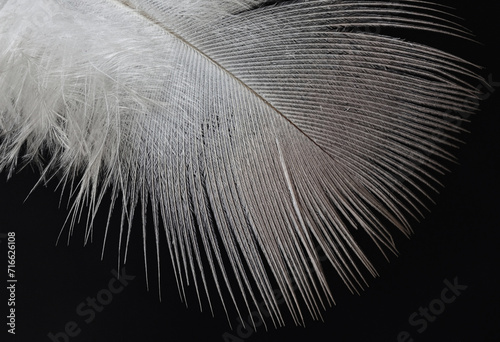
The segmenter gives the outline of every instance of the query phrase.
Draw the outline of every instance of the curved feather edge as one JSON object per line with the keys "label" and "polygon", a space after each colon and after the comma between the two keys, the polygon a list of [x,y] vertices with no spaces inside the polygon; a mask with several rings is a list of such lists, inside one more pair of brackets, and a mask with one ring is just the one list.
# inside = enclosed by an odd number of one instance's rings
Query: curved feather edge
{"label": "curved feather edge", "polygon": [[[88,208],[87,238],[93,233],[92,221],[107,190],[111,189],[112,210],[121,195],[120,247],[128,246],[133,218],[140,202],[143,221],[144,251],[146,261],[146,229],[153,229],[159,254],[161,234],[166,238],[180,292],[185,301],[184,286],[194,283],[201,304],[200,292],[208,292],[208,280],[212,277],[225,309],[225,298],[230,297],[240,314],[237,296],[241,296],[249,313],[253,304],[262,299],[274,325],[285,324],[273,292],[278,287],[296,324],[304,324],[303,305],[316,320],[333,298],[317,254],[320,249],[353,293],[367,285],[365,276],[378,274],[353,235],[354,229],[366,234],[383,253],[397,251],[387,225],[391,224],[405,235],[411,234],[409,219],[421,217],[429,189],[434,192],[439,183],[433,175],[447,171],[438,160],[455,160],[448,148],[457,146],[462,114],[475,111],[476,91],[465,80],[477,78],[466,61],[437,49],[380,34],[366,28],[388,27],[428,31],[469,38],[470,34],[439,6],[423,1],[291,1],[270,5],[265,1],[51,0],[9,0],[0,11],[0,169],[11,176],[20,161],[40,166],[43,182],[57,174],[72,194],[68,239],[84,208]],[[153,225],[146,228],[146,208],[152,207]]]}

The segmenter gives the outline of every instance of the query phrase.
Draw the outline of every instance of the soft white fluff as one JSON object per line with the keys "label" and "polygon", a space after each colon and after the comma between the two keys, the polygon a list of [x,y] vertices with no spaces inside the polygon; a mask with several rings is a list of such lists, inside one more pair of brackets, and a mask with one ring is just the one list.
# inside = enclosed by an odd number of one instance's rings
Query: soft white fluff
{"label": "soft white fluff", "polygon": [[[454,143],[460,111],[473,109],[474,91],[461,78],[474,76],[462,60],[439,50],[374,33],[369,27],[391,26],[467,35],[462,28],[449,22],[439,8],[420,1],[293,1],[259,8],[266,1],[232,0],[8,0],[0,12],[0,169],[12,173],[20,159],[41,166],[44,179],[60,173],[65,184],[78,179],[71,209],[73,221],[86,206],[92,219],[106,189],[112,189],[113,204],[119,195],[123,197],[121,245],[127,246],[134,211],[139,202],[151,204],[155,220],[144,224],[143,230],[154,229],[158,241],[163,226],[181,293],[188,282],[203,292],[210,277],[216,282],[221,301],[241,292],[246,304],[263,299],[276,324],[282,324],[272,287],[278,285],[297,324],[303,321],[300,302],[317,318],[324,301],[333,300],[317,255],[321,248],[348,287],[355,292],[364,285],[364,275],[377,273],[350,233],[354,228],[365,232],[382,251],[396,251],[386,223],[390,222],[405,234],[412,232],[406,217],[420,215],[423,194],[437,184],[431,173],[444,171],[435,158],[453,159],[444,147]],[[236,279],[239,288],[230,288],[228,278]],[[227,253],[229,262],[224,264],[222,254]]]}

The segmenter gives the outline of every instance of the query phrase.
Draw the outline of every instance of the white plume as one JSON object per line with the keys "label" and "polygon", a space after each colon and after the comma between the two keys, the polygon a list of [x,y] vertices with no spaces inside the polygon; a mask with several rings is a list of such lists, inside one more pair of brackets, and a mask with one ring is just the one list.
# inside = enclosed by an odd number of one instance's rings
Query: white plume
{"label": "white plume", "polygon": [[44,180],[60,174],[63,184],[74,192],[69,235],[83,208],[89,208],[88,237],[93,228],[92,220],[106,191],[110,190],[113,205],[122,195],[120,247],[127,246],[137,205],[144,220],[149,203],[155,220],[144,223],[142,230],[155,230],[157,252],[165,235],[181,294],[188,283],[208,294],[207,283],[214,280],[223,303],[242,295],[245,306],[262,299],[276,324],[283,323],[272,289],[279,288],[296,323],[303,322],[302,306],[316,319],[325,303],[334,300],[317,255],[321,249],[347,286],[355,292],[365,284],[364,276],[377,273],[353,235],[355,229],[370,237],[382,252],[396,252],[389,225],[408,235],[412,232],[408,219],[422,215],[423,196],[439,184],[433,175],[445,171],[439,160],[454,160],[447,147],[456,145],[461,112],[474,110],[475,91],[465,80],[476,77],[467,62],[445,52],[421,44],[393,38],[369,28],[390,27],[469,37],[469,33],[443,12],[445,8],[422,1],[396,1],[322,0],[277,2],[249,0],[8,0],[0,10],[0,168],[10,176],[19,162],[39,165]]}

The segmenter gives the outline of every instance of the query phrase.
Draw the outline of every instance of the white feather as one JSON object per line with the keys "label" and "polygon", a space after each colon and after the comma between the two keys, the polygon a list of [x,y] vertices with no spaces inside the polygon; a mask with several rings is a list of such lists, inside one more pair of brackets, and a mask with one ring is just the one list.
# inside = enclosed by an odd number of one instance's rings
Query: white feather
{"label": "white feather", "polygon": [[[458,112],[474,110],[475,92],[463,79],[475,77],[465,61],[437,49],[358,29],[388,26],[467,36],[465,29],[449,21],[441,8],[422,1],[290,1],[271,6],[256,0],[85,0],[8,0],[0,12],[0,169],[11,175],[19,160],[41,166],[43,180],[59,173],[64,184],[75,182],[70,231],[84,206],[89,208],[88,236],[93,228],[91,222],[107,189],[111,189],[112,202],[123,196],[120,246],[127,246],[135,209],[140,202],[143,219],[148,202],[155,218],[142,229],[154,229],[158,248],[161,234],[165,234],[180,289],[192,282],[198,291],[206,291],[210,276],[214,279],[223,303],[226,295],[235,301],[235,293],[241,293],[246,306],[262,297],[274,320],[282,321],[273,292],[274,283],[279,287],[297,324],[304,320],[299,306],[302,301],[314,318],[332,297],[316,251],[322,249],[347,286],[354,292],[363,286],[365,274],[376,275],[376,271],[352,235],[353,228],[365,232],[382,251],[396,251],[387,223],[410,235],[409,217],[421,215],[422,195],[437,185],[433,174],[445,171],[436,159],[454,159],[445,147],[456,143]],[[236,279],[239,288],[231,288],[229,279]]]}

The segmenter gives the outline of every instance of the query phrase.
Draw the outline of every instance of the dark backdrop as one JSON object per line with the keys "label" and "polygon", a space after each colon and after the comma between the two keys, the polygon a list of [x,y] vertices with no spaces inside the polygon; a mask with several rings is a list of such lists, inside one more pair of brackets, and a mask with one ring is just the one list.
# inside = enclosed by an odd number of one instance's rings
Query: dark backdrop
{"label": "dark backdrop", "polygon": [[[132,235],[138,242],[132,243],[126,273],[131,277],[122,291],[113,295],[111,302],[93,316],[84,304],[88,297],[94,297],[107,288],[116,268],[116,230],[112,231],[103,261],[99,260],[105,215],[97,218],[95,242],[83,248],[83,225],[78,225],[69,247],[63,242],[55,247],[55,241],[66,216],[66,209],[58,207],[60,193],[52,182],[47,188],[39,187],[24,201],[38,177],[36,172],[27,168],[17,174],[7,183],[3,174],[0,183],[0,214],[1,288],[6,288],[6,231],[16,231],[17,261],[17,315],[16,319],[17,341],[50,341],[48,334],[52,332],[58,341],[205,341],[395,341],[405,341],[405,332],[415,341],[500,341],[500,283],[498,279],[499,211],[497,170],[499,158],[499,123],[497,110],[500,106],[500,71],[498,59],[497,3],[489,1],[445,1],[437,2],[452,5],[483,45],[442,37],[431,37],[433,45],[467,58],[484,67],[479,73],[494,86],[489,91],[483,85],[484,99],[480,111],[466,127],[472,132],[462,137],[466,143],[458,152],[459,165],[450,165],[452,173],[441,178],[445,185],[425,220],[414,224],[415,234],[409,241],[396,235],[400,256],[376,264],[381,277],[369,280],[370,286],[361,296],[351,295],[333,275],[331,285],[338,305],[324,312],[324,322],[313,321],[306,315],[307,328],[297,327],[289,319],[286,327],[277,329],[271,325],[267,332],[262,326],[256,331],[239,329],[235,311],[228,312],[234,330],[230,329],[220,305],[214,300],[216,318],[212,318],[207,306],[200,314],[194,290],[188,290],[189,308],[181,303],[166,253],[163,264],[162,299],[160,303],[155,277],[151,277],[150,292],[146,290],[139,224]],[[441,313],[424,319],[418,318],[429,305]],[[457,297],[448,290],[444,299],[450,302],[442,306],[442,291],[455,283]],[[3,294],[0,300],[1,317],[7,316],[7,296]],[[67,339],[61,334],[67,327],[75,336]],[[1,336],[6,335],[5,319],[1,318]],[[119,291],[120,283],[112,283]],[[413,314],[414,326],[409,322]],[[118,217],[112,223],[118,225]]]}

